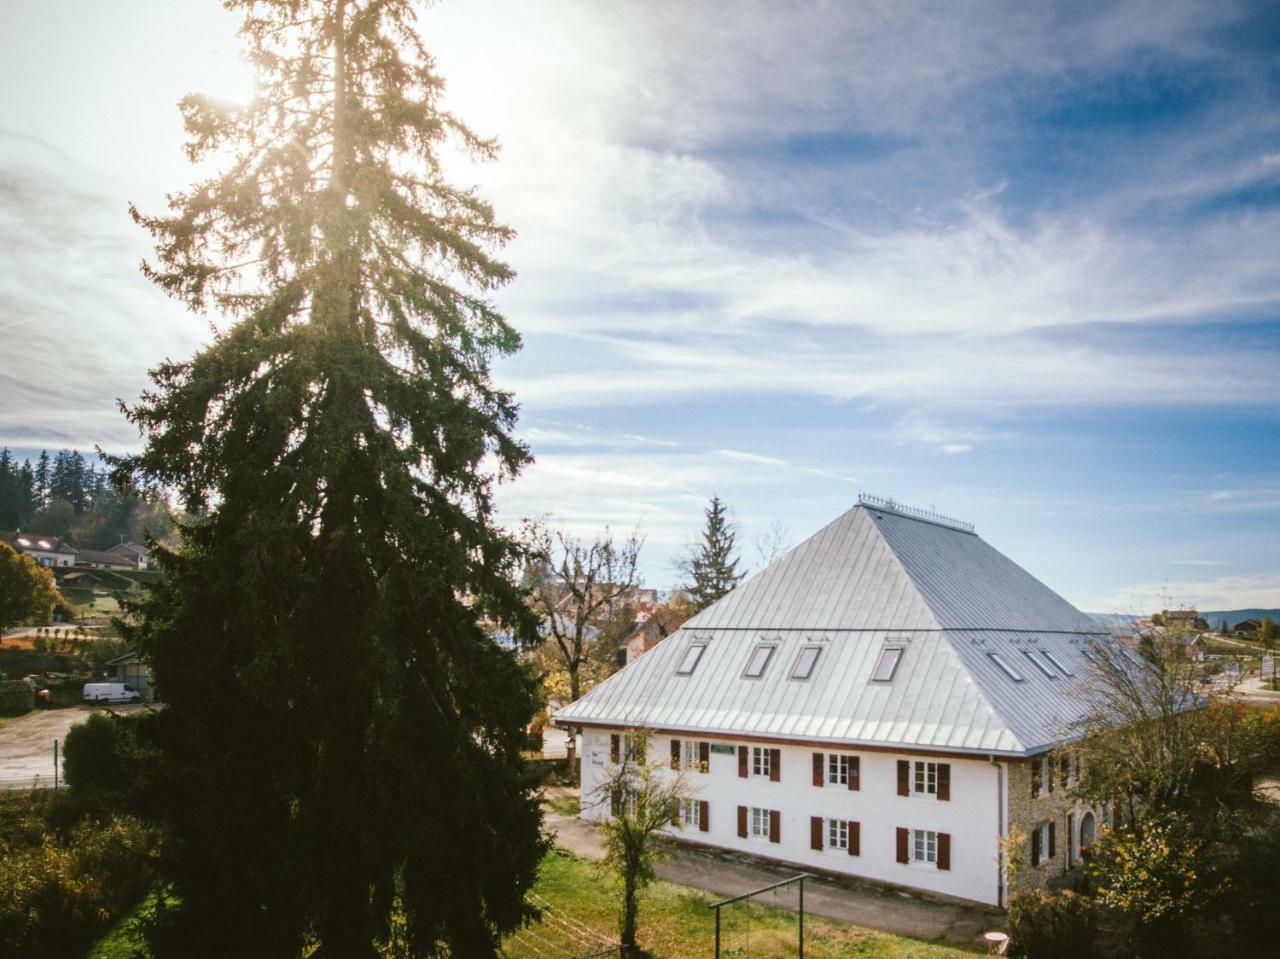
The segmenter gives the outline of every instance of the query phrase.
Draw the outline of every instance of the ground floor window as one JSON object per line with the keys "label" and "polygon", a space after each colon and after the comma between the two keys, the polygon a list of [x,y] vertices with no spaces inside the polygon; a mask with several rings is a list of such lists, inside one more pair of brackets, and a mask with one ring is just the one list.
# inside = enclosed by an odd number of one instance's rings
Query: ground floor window
{"label": "ground floor window", "polygon": [[936,831],[920,830],[913,830],[913,861],[933,864],[937,862],[937,835]]}
{"label": "ground floor window", "polygon": [[753,806],[750,810],[750,833],[751,837],[770,838],[770,810]]}
{"label": "ground floor window", "polygon": [[834,849],[847,850],[849,841],[848,826],[848,821],[841,819],[826,819],[827,831],[827,846]]}

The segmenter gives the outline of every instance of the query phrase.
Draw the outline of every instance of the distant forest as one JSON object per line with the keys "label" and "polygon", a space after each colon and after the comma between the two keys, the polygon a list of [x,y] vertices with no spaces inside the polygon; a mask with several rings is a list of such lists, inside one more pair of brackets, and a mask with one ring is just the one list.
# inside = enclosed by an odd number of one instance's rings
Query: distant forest
{"label": "distant forest", "polygon": [[18,462],[7,448],[0,451],[0,529],[18,529],[57,536],[80,548],[104,550],[124,541],[141,542],[146,531],[160,540],[170,540],[173,534],[170,511],[164,502],[148,502],[133,492],[119,492],[110,481],[105,467],[100,468],[78,451],[63,450],[51,456],[44,450],[35,461]]}

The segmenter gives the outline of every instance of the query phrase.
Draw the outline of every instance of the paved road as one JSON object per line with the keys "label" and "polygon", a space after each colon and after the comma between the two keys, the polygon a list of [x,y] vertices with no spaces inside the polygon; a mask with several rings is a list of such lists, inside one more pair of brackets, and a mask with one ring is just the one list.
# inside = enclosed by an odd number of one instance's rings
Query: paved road
{"label": "paved road", "polygon": [[[805,882],[805,912],[870,928],[970,949],[982,948],[981,934],[986,931],[1005,928],[1004,916],[996,910],[960,902],[931,900],[902,891],[855,880],[845,882],[814,880]],[[797,871],[736,854],[677,846],[671,857],[659,864],[656,873],[665,880],[728,898],[793,875]],[[545,822],[557,845],[575,855],[595,861],[603,857],[595,827],[545,807]],[[761,902],[783,908],[796,909],[795,891],[789,890],[775,898],[772,894]],[[547,795],[577,795],[569,790],[550,788]]]}
{"label": "paved road", "polygon": [[[101,707],[80,706],[70,708],[38,710],[25,716],[0,725],[0,790],[26,789],[35,786],[52,786],[54,777],[53,741],[56,737],[61,745],[72,726],[84,721],[95,711],[103,711]],[[144,708],[137,706],[112,706],[111,710],[123,712]]]}

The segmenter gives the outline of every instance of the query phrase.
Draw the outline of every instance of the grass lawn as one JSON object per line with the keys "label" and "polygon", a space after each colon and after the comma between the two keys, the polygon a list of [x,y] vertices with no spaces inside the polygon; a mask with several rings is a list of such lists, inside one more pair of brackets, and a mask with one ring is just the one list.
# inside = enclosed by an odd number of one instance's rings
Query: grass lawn
{"label": "grass lawn", "polygon": [[[544,859],[539,878],[529,897],[544,913],[543,920],[506,939],[503,952],[510,959],[574,959],[606,948],[615,941],[619,897],[613,882],[594,863],[554,852]],[[639,943],[656,959],[676,959],[710,955],[714,944],[714,914],[707,908],[713,897],[688,888],[660,881],[651,885],[640,900]],[[954,959],[973,955],[956,949],[896,936],[830,920],[806,917],[805,955],[814,959],[857,957],[864,959]],[[796,915],[760,904],[725,910],[722,931],[722,955],[726,957],[790,957],[796,955]],[[156,903],[152,894],[95,946],[85,959],[132,959],[145,954],[136,920],[151,913]]]}
{"label": "grass lawn", "polygon": [[547,800],[546,804],[556,812],[564,816],[576,818],[580,812],[580,801],[578,796],[569,796],[555,797]]}
{"label": "grass lawn", "polygon": [[[613,882],[593,863],[553,852],[544,860],[540,876],[529,899],[544,910],[544,920],[509,938],[503,947],[510,959],[563,959],[590,954],[595,943],[603,950],[616,936],[619,897]],[[714,946],[714,916],[708,905],[714,898],[695,890],[660,881],[651,885],[641,899],[638,937],[640,945],[655,957],[710,956]],[[940,959],[972,955],[951,948],[899,937],[829,920],[806,917],[805,956],[817,959],[858,956],[867,959]],[[797,917],[792,913],[762,905],[735,906],[723,914],[722,955],[761,957],[795,955]]]}

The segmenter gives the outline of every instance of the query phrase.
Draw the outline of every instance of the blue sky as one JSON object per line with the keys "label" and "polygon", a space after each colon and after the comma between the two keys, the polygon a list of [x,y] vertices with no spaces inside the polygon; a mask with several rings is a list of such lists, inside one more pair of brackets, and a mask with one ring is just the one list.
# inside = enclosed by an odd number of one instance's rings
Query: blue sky
{"label": "blue sky", "polygon": [[[498,298],[527,345],[497,373],[518,395],[536,464],[499,495],[504,519],[547,513],[576,531],[643,529],[647,581],[669,586],[673,559],[696,534],[706,497],[718,492],[736,512],[748,565],[772,523],[798,541],[847,508],[865,490],[969,519],[986,538],[1077,604],[1093,610],[1148,610],[1170,600],[1203,608],[1280,605],[1280,21],[1273,3],[734,3],[647,4],[446,0],[422,14],[423,33],[450,82],[449,105],[505,146],[499,162],[476,169],[459,158],[454,176],[477,185],[520,234],[507,252],[520,278]],[[208,318],[189,317],[148,287],[134,268],[147,247],[124,213],[129,199],[148,209],[194,177],[181,156],[176,100],[190,89],[243,97],[251,88],[228,17],[214,1],[138,0],[86,5],[64,0],[10,0],[0,57],[0,444],[123,447],[135,441],[112,401],[137,394],[158,358],[189,353],[207,336]]]}

